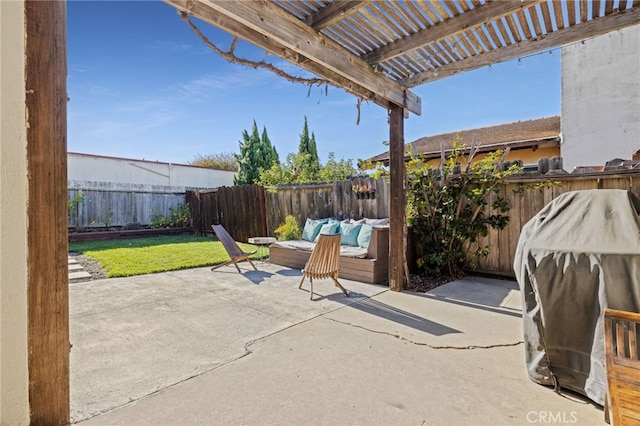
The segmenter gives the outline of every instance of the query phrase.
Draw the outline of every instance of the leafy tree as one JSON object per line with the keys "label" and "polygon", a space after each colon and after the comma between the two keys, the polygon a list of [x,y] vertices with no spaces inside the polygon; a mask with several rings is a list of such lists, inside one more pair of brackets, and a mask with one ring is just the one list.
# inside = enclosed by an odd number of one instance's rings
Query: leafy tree
{"label": "leafy tree", "polygon": [[278,163],[277,152],[271,144],[265,126],[261,140],[256,123],[254,119],[251,135],[243,129],[243,140],[240,144],[240,154],[235,156],[239,166],[238,174],[234,178],[234,185],[247,185],[256,184],[259,180],[261,171],[270,169],[272,165]]}
{"label": "leafy tree", "polygon": [[307,154],[291,153],[287,156],[285,163],[281,164],[275,164],[268,170],[262,171],[259,184],[267,186],[272,186],[292,184],[299,184],[325,182],[331,182],[343,180],[350,176],[354,176],[357,172],[352,163],[351,159],[346,160],[344,159],[336,160],[332,151],[325,166],[321,167],[316,177],[312,176],[306,166],[308,159]]}
{"label": "leafy tree", "polygon": [[190,163],[191,165],[215,169],[237,171],[238,169],[238,164],[234,154],[229,152],[225,152],[217,154],[211,154],[205,155],[197,154]]}
{"label": "leafy tree", "polygon": [[[303,128],[300,138],[298,152],[288,154],[284,163],[273,162],[270,167],[261,170],[259,179],[255,182],[266,186],[273,186],[291,184],[299,184],[325,182],[332,182],[345,179],[349,176],[354,176],[358,172],[353,166],[351,159],[347,160],[341,159],[337,161],[334,153],[330,153],[327,164],[322,166],[319,159],[316,140],[313,131],[309,136],[308,122],[305,115]],[[278,156],[273,147],[275,159]]]}
{"label": "leafy tree", "polygon": [[314,182],[305,166],[305,165],[308,154],[299,154],[292,153],[288,154],[284,164],[279,163],[273,164],[271,168],[262,172],[258,183],[262,185],[271,186],[291,184],[302,183],[310,183]]}
{"label": "leafy tree", "polygon": [[317,176],[320,170],[320,165],[314,133],[309,137],[308,123],[305,115],[303,130],[300,136],[300,140],[298,153],[302,162],[301,166],[304,171],[304,173],[308,175],[311,182],[317,179]]}
{"label": "leafy tree", "polygon": [[319,180],[323,182],[332,182],[344,180],[351,176],[355,176],[358,171],[353,165],[353,161],[350,159],[346,160],[344,159],[336,160],[333,151],[328,156],[328,161],[321,169],[319,173]]}

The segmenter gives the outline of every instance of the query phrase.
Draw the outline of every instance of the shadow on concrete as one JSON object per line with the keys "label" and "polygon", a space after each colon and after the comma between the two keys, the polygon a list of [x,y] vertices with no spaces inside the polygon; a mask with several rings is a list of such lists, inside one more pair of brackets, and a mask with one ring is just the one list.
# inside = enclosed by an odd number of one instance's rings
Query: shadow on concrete
{"label": "shadow on concrete", "polygon": [[302,275],[301,271],[297,269],[282,269],[278,271],[277,270],[277,274],[282,276],[289,277],[301,277]]}
{"label": "shadow on concrete", "polygon": [[[373,299],[366,295],[360,293],[349,291],[350,297],[346,298],[341,292],[333,293],[329,295],[314,298],[313,301],[318,301],[324,299],[343,303],[350,308],[412,328],[435,336],[439,336],[457,333],[462,333],[459,330],[449,327],[379,301]],[[348,301],[353,303],[344,303]]]}
{"label": "shadow on concrete", "polygon": [[463,279],[450,283],[445,286],[439,287],[427,293],[415,293],[416,297],[427,298],[433,300],[486,311],[520,318],[522,315],[520,307],[515,307],[514,303],[519,304],[520,298],[518,285],[515,281],[505,280],[484,279],[477,277],[466,277]]}
{"label": "shadow on concrete", "polygon": [[252,270],[245,272],[242,275],[246,278],[250,280],[252,282],[257,285],[274,275],[273,273],[259,270],[258,271]]}
{"label": "shadow on concrete", "polygon": [[518,318],[523,317],[520,311],[515,311],[505,310],[505,308],[497,308],[489,306],[485,306],[475,303],[471,303],[458,300],[449,299],[438,296],[434,296],[426,294],[419,294],[418,297],[422,297],[438,301],[476,309],[478,309],[499,314],[506,315]]}

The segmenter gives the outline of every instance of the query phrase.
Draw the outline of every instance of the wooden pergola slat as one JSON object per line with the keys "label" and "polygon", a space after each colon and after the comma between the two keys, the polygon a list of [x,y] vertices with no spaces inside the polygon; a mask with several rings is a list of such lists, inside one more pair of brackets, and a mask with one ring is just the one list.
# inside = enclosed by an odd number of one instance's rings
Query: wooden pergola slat
{"label": "wooden pergola slat", "polygon": [[437,76],[432,73],[422,74],[400,81],[405,87],[413,87],[463,72],[520,57],[582,40],[586,38],[595,37],[602,34],[636,24],[640,21],[640,9],[635,8],[586,22],[579,26],[569,27],[547,34],[544,38],[524,40],[520,43],[504,47],[490,52],[486,52],[469,59],[462,64],[458,63],[443,65],[439,68]]}
{"label": "wooden pergola slat", "polygon": [[416,33],[408,37],[379,48],[361,57],[368,63],[377,63],[400,55],[404,52],[417,48],[447,37],[458,34],[466,30],[479,27],[489,20],[509,14],[544,0],[526,0],[522,2],[495,2],[484,5],[459,16],[458,18],[448,20]]}
{"label": "wooden pergola slat", "polygon": [[333,2],[317,12],[305,18],[305,22],[311,27],[317,30],[323,29],[331,25],[344,17],[365,6],[365,5],[372,0],[342,0],[344,1]]}

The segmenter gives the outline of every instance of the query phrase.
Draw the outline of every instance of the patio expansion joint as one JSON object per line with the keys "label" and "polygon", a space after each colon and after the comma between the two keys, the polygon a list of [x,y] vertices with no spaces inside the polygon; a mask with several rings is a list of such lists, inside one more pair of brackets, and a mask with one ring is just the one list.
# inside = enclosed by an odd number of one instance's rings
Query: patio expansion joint
{"label": "patio expansion joint", "polygon": [[524,341],[520,341],[509,343],[504,343],[488,345],[471,345],[463,346],[441,345],[434,345],[424,342],[418,342],[404,337],[398,334],[377,330],[370,329],[359,325],[331,318],[325,316],[324,318],[331,321],[356,328],[358,328],[373,333],[390,336],[418,346],[424,346],[433,349],[465,350],[488,349],[517,346],[525,343]]}

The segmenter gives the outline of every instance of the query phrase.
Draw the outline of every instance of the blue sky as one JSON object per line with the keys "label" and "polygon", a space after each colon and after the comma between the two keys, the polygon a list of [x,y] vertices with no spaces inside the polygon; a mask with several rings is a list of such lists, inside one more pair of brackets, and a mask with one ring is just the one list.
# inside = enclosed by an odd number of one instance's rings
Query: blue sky
{"label": "blue sky", "polygon": [[[381,143],[388,139],[387,111],[371,102],[362,104],[359,126],[357,122],[356,97],[330,85],[326,96],[324,90],[291,83],[264,70],[255,70],[227,62],[205,46],[169,5],[154,1],[68,1],[68,151],[176,163],[189,163],[195,156],[225,152],[237,152],[243,129],[250,130],[254,119],[261,130],[264,125],[283,162],[288,153],[296,152],[305,115],[316,137],[321,163],[331,151],[340,159],[368,158],[387,150]],[[422,115],[405,119],[405,141],[409,142],[422,136],[550,116],[560,114],[560,51],[556,50],[443,79],[411,89],[422,98]],[[242,41],[235,53],[256,60],[267,60],[296,75],[309,76],[303,71]],[[197,20],[193,20],[208,38],[226,51],[232,38],[229,34]]]}

